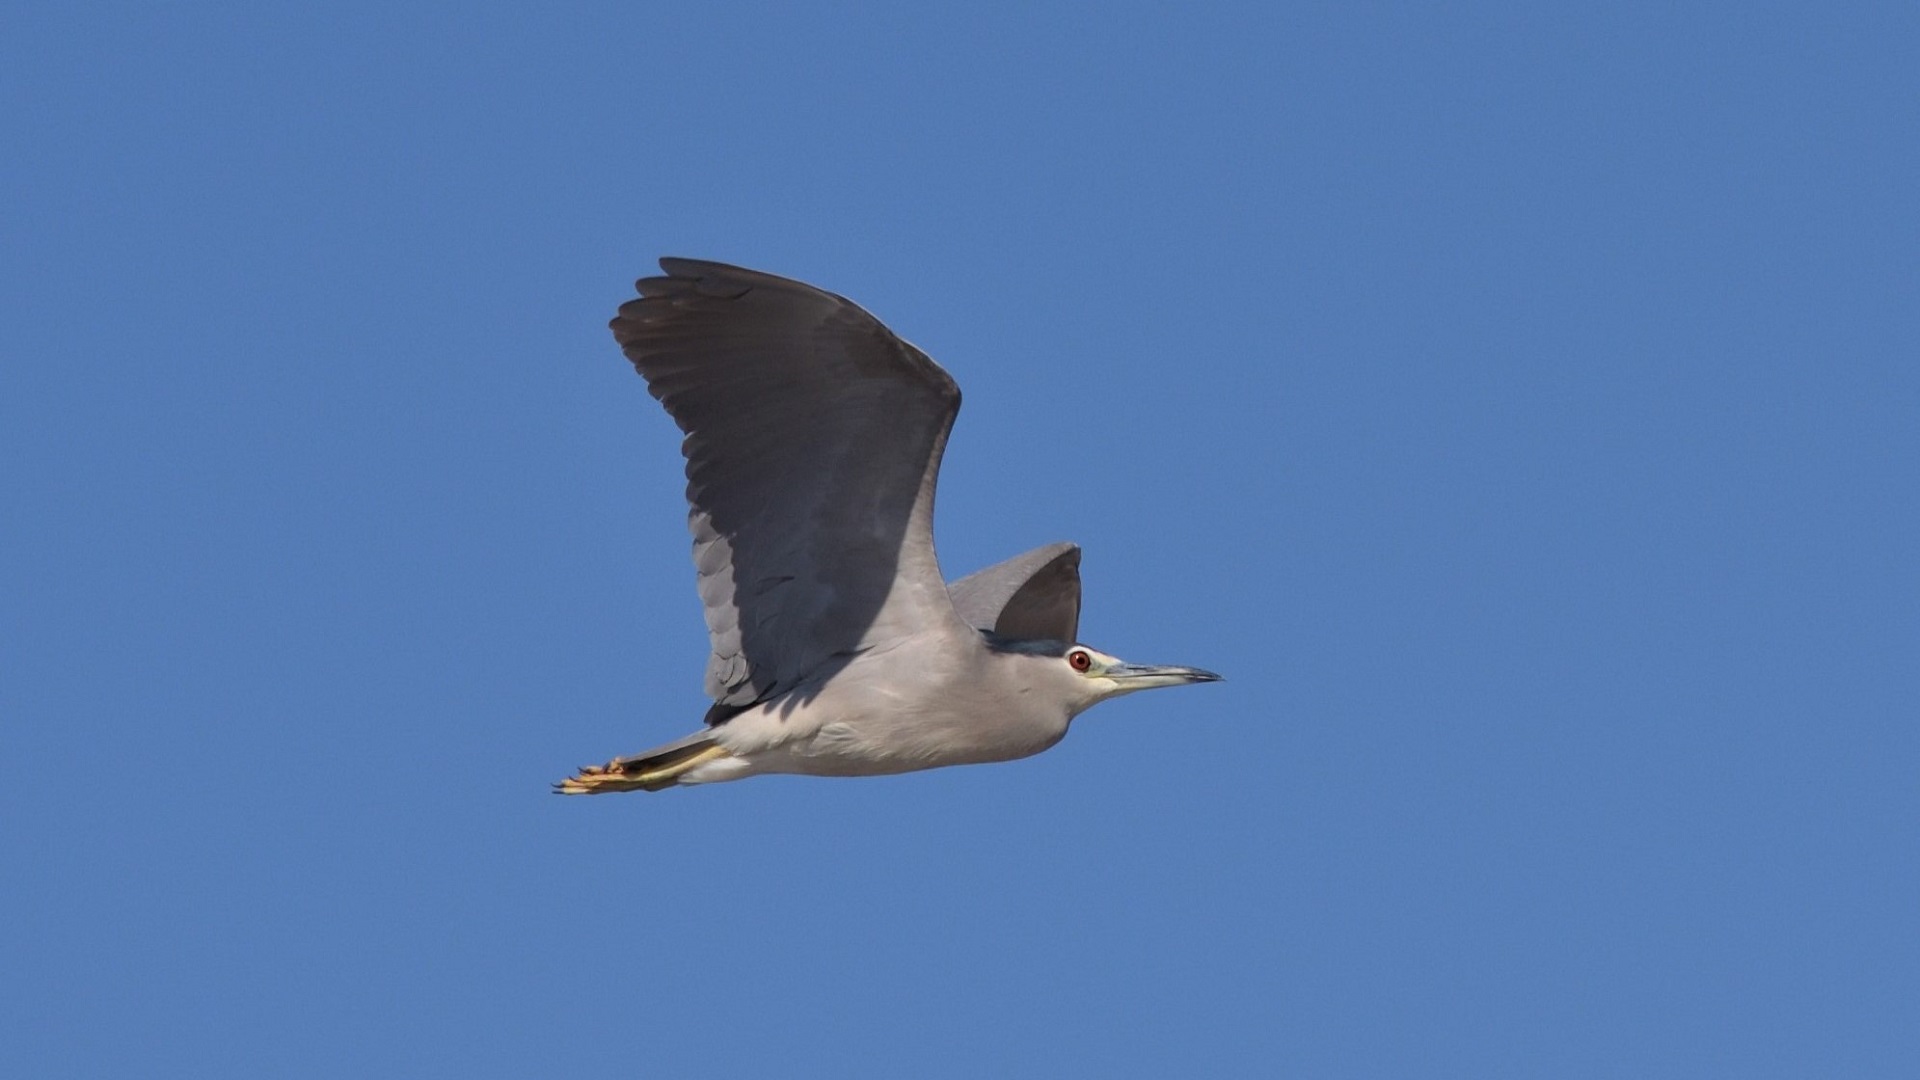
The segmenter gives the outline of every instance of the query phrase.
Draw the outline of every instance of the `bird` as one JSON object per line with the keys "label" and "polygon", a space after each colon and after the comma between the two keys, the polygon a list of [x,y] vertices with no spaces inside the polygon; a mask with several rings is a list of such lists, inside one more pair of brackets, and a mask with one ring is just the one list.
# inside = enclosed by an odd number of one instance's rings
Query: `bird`
{"label": "bird", "polygon": [[949,372],[846,298],[795,280],[717,262],[663,257],[660,276],[643,277],[610,324],[616,342],[682,432],[693,557],[711,648],[703,686],[713,702],[699,731],[647,751],[580,769],[553,789],[567,795],[667,789],[772,774],[868,776],[1025,758],[1058,744],[1076,716],[1100,702],[1140,690],[1217,681],[1222,677],[1200,668],[1133,664],[1079,642],[1081,550],[1070,542],[1043,546],[948,583],[935,556],[932,528],[937,473],[962,396]]}

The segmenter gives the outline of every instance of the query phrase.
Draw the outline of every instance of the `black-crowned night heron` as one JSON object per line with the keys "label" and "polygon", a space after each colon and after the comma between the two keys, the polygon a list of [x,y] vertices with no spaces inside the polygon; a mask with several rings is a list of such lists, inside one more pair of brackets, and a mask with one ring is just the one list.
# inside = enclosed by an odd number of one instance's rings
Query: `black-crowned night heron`
{"label": "black-crowned night heron", "polygon": [[1067,542],[1043,547],[947,584],[936,561],[931,530],[937,471],[961,395],[948,373],[852,302],[802,283],[723,264],[663,258],[665,276],[645,278],[611,324],[614,337],[683,432],[694,559],[712,647],[704,687],[714,701],[701,731],[647,752],[583,769],[555,790],[583,794],[716,782],[770,772],[853,777],[1016,759],[1043,751],[1061,740],[1075,716],[1100,701],[1144,689],[1218,680],[1196,668],[1134,665],[1076,642],[1080,605],[1079,548]]}

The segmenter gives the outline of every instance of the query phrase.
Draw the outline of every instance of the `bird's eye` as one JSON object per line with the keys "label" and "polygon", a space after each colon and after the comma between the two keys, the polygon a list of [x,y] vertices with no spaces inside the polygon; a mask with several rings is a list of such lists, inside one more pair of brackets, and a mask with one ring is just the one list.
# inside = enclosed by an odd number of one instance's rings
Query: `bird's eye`
{"label": "bird's eye", "polygon": [[1092,667],[1092,658],[1086,650],[1075,649],[1069,653],[1067,659],[1071,668],[1077,672],[1086,672]]}

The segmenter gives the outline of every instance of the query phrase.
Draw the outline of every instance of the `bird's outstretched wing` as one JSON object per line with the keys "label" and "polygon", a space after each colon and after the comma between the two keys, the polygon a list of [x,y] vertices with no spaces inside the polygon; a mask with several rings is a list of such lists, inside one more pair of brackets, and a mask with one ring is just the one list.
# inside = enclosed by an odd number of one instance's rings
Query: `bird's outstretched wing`
{"label": "bird's outstretched wing", "polygon": [[671,258],[660,260],[666,276],[643,278],[611,324],[615,339],[683,432],[694,559],[712,645],[705,686],[722,714],[831,673],[860,651],[936,628],[964,634],[937,565],[930,533],[937,471],[961,395],[947,372],[855,304],[802,283],[724,264]]}
{"label": "bird's outstretched wing", "polygon": [[948,585],[959,617],[970,625],[1012,639],[1075,642],[1081,605],[1080,550],[1077,545],[1062,542],[1041,547],[976,572]]}

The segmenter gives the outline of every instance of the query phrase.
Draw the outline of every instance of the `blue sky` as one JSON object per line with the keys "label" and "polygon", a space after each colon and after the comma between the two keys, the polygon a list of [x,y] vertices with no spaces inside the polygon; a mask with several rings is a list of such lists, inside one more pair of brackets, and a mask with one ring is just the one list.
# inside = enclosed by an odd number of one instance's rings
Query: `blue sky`
{"label": "blue sky", "polygon": [[[16,12],[0,45],[0,460],[7,508],[0,532],[0,1074],[23,1076],[525,1076],[564,1070],[667,1076],[1911,1076],[1920,1066],[1920,510],[1919,19],[1910,5],[836,6],[703,5],[205,6],[69,5]],[[545,787],[575,766],[679,736],[700,717],[705,642],[689,569],[676,433],[611,342],[604,323],[658,254],[719,258],[806,279],[856,299],[948,366],[967,393],[941,484],[938,541],[950,577],[1056,538],[1085,545],[1086,640],[1132,660],[1205,665],[1231,681],[1103,705],[1052,752],[1020,763],[853,782],[776,778],[657,795],[558,800]]]}

